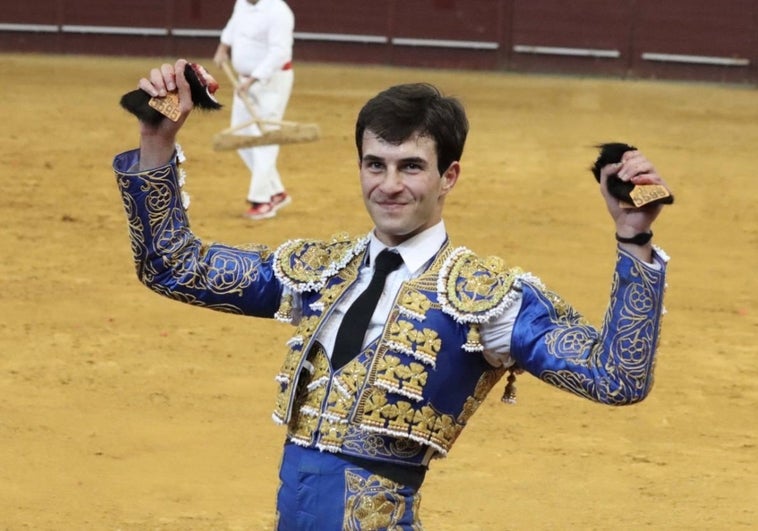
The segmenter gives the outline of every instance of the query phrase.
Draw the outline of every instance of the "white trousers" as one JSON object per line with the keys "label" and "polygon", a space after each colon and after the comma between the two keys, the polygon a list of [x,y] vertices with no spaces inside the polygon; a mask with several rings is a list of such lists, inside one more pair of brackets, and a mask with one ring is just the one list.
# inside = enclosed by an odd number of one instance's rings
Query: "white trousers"
{"label": "white trousers", "polygon": [[[279,152],[279,145],[266,145],[237,150],[238,154],[250,171],[250,182],[247,198],[249,202],[265,203],[270,201],[272,196],[285,190],[276,165]],[[260,119],[282,121],[291,93],[294,80],[293,70],[278,71],[266,82],[257,82],[252,85],[248,93],[253,103],[254,109]],[[231,114],[231,123],[232,127],[248,122],[253,119],[241,98],[235,95],[233,102]],[[239,131],[240,134],[251,135],[261,134],[257,126],[253,125]]]}

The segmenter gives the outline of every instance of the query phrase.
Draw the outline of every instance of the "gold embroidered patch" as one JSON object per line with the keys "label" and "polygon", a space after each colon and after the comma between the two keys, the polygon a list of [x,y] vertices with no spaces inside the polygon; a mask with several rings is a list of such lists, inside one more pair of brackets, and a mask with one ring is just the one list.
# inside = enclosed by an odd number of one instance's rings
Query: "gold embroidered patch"
{"label": "gold embroidered patch", "polygon": [[435,330],[424,328],[422,331],[415,331],[413,339],[416,344],[416,354],[423,359],[436,361],[437,356],[441,350],[442,346],[441,340]]}
{"label": "gold embroidered patch", "polygon": [[494,368],[485,372],[480,378],[475,388],[473,396],[468,397],[461,412],[456,420],[460,425],[465,425],[481,405],[490,391],[502,377],[507,370],[503,368]]}
{"label": "gold embroidered patch", "polygon": [[294,240],[284,243],[277,251],[278,258],[276,267],[283,276],[292,282],[306,286],[321,284],[326,276],[335,274],[340,268],[345,267],[350,260],[365,249],[366,243],[366,238],[354,240],[345,235],[336,235],[329,241],[307,240]]}
{"label": "gold embroidered patch", "polygon": [[502,260],[496,257],[482,258],[467,250],[460,250],[453,258],[448,270],[444,273],[444,295],[451,307],[457,312],[470,314],[485,313],[492,310],[502,303],[508,292],[511,288],[515,277],[511,272],[507,271]]}
{"label": "gold embroidered patch", "polygon": [[378,531],[384,529],[395,529],[406,510],[406,504],[405,497],[398,493],[398,485],[390,480],[377,475],[371,475],[365,478],[349,469],[345,471],[345,513],[343,523],[343,530],[352,531]]}
{"label": "gold embroidered patch", "polygon": [[396,322],[391,322],[387,336],[388,341],[393,343],[397,346],[395,348],[401,350],[406,353],[412,353],[413,349],[413,344],[410,336],[415,331],[412,323],[403,320],[399,320]]}
{"label": "gold embroidered patch", "polygon": [[381,386],[393,391],[400,393],[416,400],[421,400],[424,386],[426,384],[428,377],[425,366],[419,363],[412,362],[408,365],[403,364],[399,357],[387,354],[377,362],[377,381]]}
{"label": "gold embroidered patch", "polygon": [[295,335],[305,338],[310,338],[315,331],[318,324],[322,316],[316,315],[312,315],[301,320],[296,330]]}
{"label": "gold embroidered patch", "polygon": [[422,321],[426,314],[431,307],[432,303],[424,294],[416,290],[409,290],[401,294],[398,303],[399,304],[401,313],[411,316]]}
{"label": "gold embroidered patch", "polygon": [[291,322],[293,317],[292,310],[292,296],[293,295],[289,294],[282,297],[280,304],[280,306],[275,315],[276,318],[282,321],[287,322]]}

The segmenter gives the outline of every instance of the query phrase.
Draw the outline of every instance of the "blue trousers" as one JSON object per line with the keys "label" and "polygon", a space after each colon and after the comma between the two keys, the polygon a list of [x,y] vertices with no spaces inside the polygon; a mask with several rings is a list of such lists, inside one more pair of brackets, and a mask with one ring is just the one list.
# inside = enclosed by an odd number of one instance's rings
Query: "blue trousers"
{"label": "blue trousers", "polygon": [[376,531],[381,530],[404,531],[421,531],[422,526],[417,516],[421,496],[416,490],[372,473],[343,459],[339,455],[285,443],[279,477],[281,482],[277,498],[278,531]]}

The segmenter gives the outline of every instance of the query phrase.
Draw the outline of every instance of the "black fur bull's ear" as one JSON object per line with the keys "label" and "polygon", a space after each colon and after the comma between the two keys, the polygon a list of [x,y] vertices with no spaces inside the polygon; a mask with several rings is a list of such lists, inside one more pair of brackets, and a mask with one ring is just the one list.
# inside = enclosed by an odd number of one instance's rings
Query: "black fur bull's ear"
{"label": "black fur bull's ear", "polygon": [[[628,144],[617,142],[600,144],[596,146],[600,151],[599,155],[593,165],[591,170],[597,182],[600,182],[600,173],[602,168],[609,164],[614,164],[620,162],[624,153],[628,151],[636,150],[637,148]],[[634,191],[636,187],[633,183],[623,181],[615,174],[611,174],[607,181],[607,187],[610,194],[617,199],[629,205],[634,205],[636,204],[632,197]],[[645,201],[645,204],[672,204],[674,200],[673,195],[667,192],[668,195],[651,200]]]}
{"label": "black fur bull's ear", "polygon": [[[215,98],[213,94],[218,86],[213,78],[209,76],[201,66],[194,63],[186,63],[184,74],[190,86],[192,100],[195,106],[207,110],[216,110],[222,107]],[[156,126],[165,116],[150,105],[151,96],[140,88],[124,94],[120,100],[121,107],[133,114],[141,121]]]}

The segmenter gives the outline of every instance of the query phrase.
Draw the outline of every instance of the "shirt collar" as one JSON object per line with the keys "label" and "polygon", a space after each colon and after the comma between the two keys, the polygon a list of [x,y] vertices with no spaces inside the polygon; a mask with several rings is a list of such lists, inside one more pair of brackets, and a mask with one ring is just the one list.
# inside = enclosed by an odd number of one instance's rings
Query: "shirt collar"
{"label": "shirt collar", "polygon": [[[403,259],[404,265],[413,275],[435,256],[446,240],[447,236],[444,221],[440,222],[407,240],[397,246],[392,248],[398,252]],[[373,262],[374,258],[383,250],[387,247],[384,243],[380,242],[375,235],[375,231],[371,230],[370,237],[368,258]]]}

